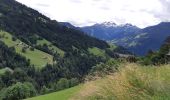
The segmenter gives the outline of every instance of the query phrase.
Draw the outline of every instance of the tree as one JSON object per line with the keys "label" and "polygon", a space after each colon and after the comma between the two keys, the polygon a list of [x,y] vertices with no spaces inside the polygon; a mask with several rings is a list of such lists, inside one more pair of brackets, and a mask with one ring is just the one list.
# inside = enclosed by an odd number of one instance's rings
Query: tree
{"label": "tree", "polygon": [[33,51],[34,51],[34,47],[31,47],[30,50]]}
{"label": "tree", "polygon": [[69,88],[69,81],[65,78],[61,78],[57,83],[57,90],[61,90],[67,88]]}
{"label": "tree", "polygon": [[22,53],[26,53],[26,48],[24,46],[22,49]]}
{"label": "tree", "polygon": [[70,87],[71,87],[75,86],[79,84],[79,80],[77,78],[73,78],[69,80],[70,85],[69,83]]}
{"label": "tree", "polygon": [[30,83],[21,83],[19,82],[15,84],[7,88],[7,89],[4,94],[3,100],[17,100],[24,99],[28,97],[35,96],[36,95],[36,91],[32,84]]}
{"label": "tree", "polygon": [[49,89],[45,86],[43,86],[41,90],[41,94],[45,94],[49,92],[51,90]]}
{"label": "tree", "polygon": [[13,36],[12,39],[12,41],[16,41],[17,39],[17,38]]}

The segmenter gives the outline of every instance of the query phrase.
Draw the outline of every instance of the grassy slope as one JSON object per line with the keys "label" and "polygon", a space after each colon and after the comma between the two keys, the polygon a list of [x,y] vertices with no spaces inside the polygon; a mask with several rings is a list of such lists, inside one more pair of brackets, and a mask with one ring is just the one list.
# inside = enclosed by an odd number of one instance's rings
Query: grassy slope
{"label": "grassy slope", "polygon": [[79,93],[75,95],[72,99],[73,100],[170,100],[170,65],[163,66],[159,67],[152,67],[146,66],[148,67],[141,66],[134,64],[126,64],[126,66],[120,69],[120,71],[112,75],[110,75],[107,77],[90,82],[86,83],[83,87],[79,92]]}
{"label": "grassy slope", "polygon": [[[105,57],[107,55],[104,50],[100,49],[96,47],[92,47],[94,48],[89,48],[88,51],[92,54],[97,55],[95,56],[100,56]],[[110,48],[107,49],[113,50],[117,47],[116,46],[112,44],[110,44]]]}
{"label": "grassy slope", "polygon": [[105,51],[100,49],[96,47],[92,47],[94,48],[89,48],[88,51],[92,54],[96,55],[97,56],[105,56]]}
{"label": "grassy slope", "polygon": [[35,66],[40,68],[47,64],[47,63],[52,64],[53,62],[53,57],[50,55],[46,53],[36,49],[33,51],[32,51],[28,48],[26,51],[26,53],[21,52],[23,47],[25,46],[29,46],[28,45],[17,39],[16,41],[12,41],[12,35],[6,32],[0,31],[0,35],[6,34],[5,35],[5,37],[0,39],[2,40],[0,41],[2,41],[7,45],[10,47],[14,46],[16,50],[16,52],[24,56],[28,59],[30,59],[32,65],[33,63]]}
{"label": "grassy slope", "polygon": [[25,100],[67,100],[77,93],[80,89],[81,87],[81,85],[77,86],[64,90],[57,92],[56,92],[49,94],[40,96],[27,99]]}
{"label": "grassy slope", "polygon": [[170,65],[160,66],[162,67],[152,66],[142,66],[135,64],[125,64],[120,68],[118,72],[103,78],[88,82],[80,86],[75,87],[58,92],[53,93],[36,97],[25,100],[169,100],[170,98]]}
{"label": "grassy slope", "polygon": [[46,45],[48,46],[50,50],[57,51],[57,53],[61,54],[59,55],[63,57],[65,52],[62,50],[53,45],[51,45],[53,44],[45,39],[42,40],[38,40],[37,42],[37,46],[38,45],[48,44]]}

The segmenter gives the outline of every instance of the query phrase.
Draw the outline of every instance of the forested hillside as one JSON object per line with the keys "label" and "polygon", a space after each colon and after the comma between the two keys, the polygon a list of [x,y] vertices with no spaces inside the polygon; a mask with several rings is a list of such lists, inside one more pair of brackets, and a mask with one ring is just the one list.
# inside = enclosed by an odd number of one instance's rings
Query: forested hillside
{"label": "forested hillside", "polygon": [[66,27],[61,26],[57,21],[53,20],[51,20],[38,12],[32,9],[20,4],[14,0],[1,0],[0,3],[0,25],[1,29],[2,29],[13,34],[24,42],[28,44],[33,45],[37,43],[38,37],[35,36],[38,35],[38,36],[46,39],[56,46],[65,51],[72,51],[72,47],[74,46],[75,48],[87,50],[89,46],[90,47],[96,47],[104,49],[105,48],[109,47],[106,43],[97,39],[87,36],[80,31],[74,30],[75,29],[70,29]]}
{"label": "forested hillside", "polygon": [[[22,4],[14,0],[0,0],[0,100],[21,100],[32,97],[46,94],[51,93],[51,94],[40,97],[40,99],[52,99],[73,99],[78,97],[71,98],[76,92],[78,96],[82,96],[78,93],[82,85],[88,81],[95,81],[99,78],[104,78],[108,75],[123,73],[118,71],[123,64],[132,65],[128,63],[136,63],[140,66],[162,66],[162,64],[168,64],[170,60],[169,55],[170,46],[169,43],[169,37],[161,47],[159,51],[152,51],[148,52],[147,56],[143,57],[136,57],[130,52],[123,47],[108,43],[102,40],[89,36],[80,30],[73,27],[68,23],[60,23],[45,16],[37,11]],[[164,23],[162,27],[156,27],[156,29],[165,30],[168,31],[163,31],[155,30],[155,27],[146,28],[147,35],[156,33],[159,36],[165,38],[165,36],[161,36],[161,32],[169,34],[169,28],[166,26],[170,24]],[[138,31],[138,28],[128,24],[120,29],[126,29],[121,32],[129,31],[132,35],[134,31]],[[138,82],[131,85],[143,86],[144,88],[148,87],[144,85],[139,83],[143,81],[137,79],[142,77],[131,77],[131,74],[130,75],[131,80],[126,79],[130,82],[128,84],[134,81]],[[150,37],[147,41],[143,41],[147,38],[141,38],[142,40],[137,42],[142,42],[145,44],[151,42]],[[140,45],[144,49],[140,49],[143,54],[148,48],[144,48],[144,46]],[[102,96],[91,93],[93,94],[95,100]],[[55,95],[57,92],[57,97],[48,98],[48,96]],[[151,94],[156,91],[150,88]],[[132,87],[132,92],[137,90]],[[163,41],[163,38],[162,40],[155,43],[159,43]],[[124,77],[120,77],[124,82]],[[156,81],[156,84],[150,84],[153,85],[158,85]],[[163,84],[164,87],[169,85]],[[127,34],[123,34],[123,36],[127,36]],[[153,39],[156,41],[158,37]],[[98,83],[102,83],[99,79]],[[120,88],[124,90],[124,86]],[[140,39],[140,36],[135,37]],[[155,95],[158,96],[165,96],[163,95]],[[136,75],[132,72],[129,73]],[[118,36],[122,38],[122,35]],[[157,81],[165,82],[161,80]],[[118,85],[114,86],[117,88]],[[137,69],[136,67],[133,69]],[[159,88],[152,88],[155,89]]]}
{"label": "forested hillside", "polygon": [[88,74],[92,67],[99,63],[105,62],[112,57],[117,57],[112,53],[119,51],[116,46],[110,45],[103,41],[90,37],[86,35],[81,31],[69,28],[60,24],[56,21],[52,20],[36,11],[23,5],[19,3],[14,0],[0,0],[0,63],[0,95],[0,99],[7,100],[18,100],[37,95],[44,94],[57,91],[74,86],[84,81],[84,77]]}
{"label": "forested hillside", "polygon": [[15,69],[17,67],[24,67],[22,66],[28,67],[30,64],[29,60],[28,60],[24,57],[23,57],[16,53],[14,48],[8,48],[8,46],[7,46],[2,42],[0,40],[0,68],[10,67],[11,69]]}

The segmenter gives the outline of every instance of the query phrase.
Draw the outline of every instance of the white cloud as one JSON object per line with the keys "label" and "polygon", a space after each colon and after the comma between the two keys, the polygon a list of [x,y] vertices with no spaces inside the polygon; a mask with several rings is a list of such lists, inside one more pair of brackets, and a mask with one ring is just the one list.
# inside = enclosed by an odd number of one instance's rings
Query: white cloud
{"label": "white cloud", "polygon": [[31,7],[39,11],[49,17],[58,21],[65,21],[70,22],[75,25],[78,26],[83,26],[90,25],[96,23],[100,23],[106,21],[113,21],[118,24],[130,23],[136,25],[140,27],[145,27],[147,26],[156,24],[162,21],[166,21],[170,19],[169,8],[170,10],[170,0],[16,0]]}

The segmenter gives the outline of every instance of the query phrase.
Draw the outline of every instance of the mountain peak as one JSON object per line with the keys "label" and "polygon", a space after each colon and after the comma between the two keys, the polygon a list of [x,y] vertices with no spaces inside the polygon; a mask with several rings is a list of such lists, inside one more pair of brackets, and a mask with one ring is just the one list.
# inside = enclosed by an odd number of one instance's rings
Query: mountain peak
{"label": "mountain peak", "polygon": [[99,26],[110,27],[137,27],[129,23],[123,24],[119,24],[119,25],[112,21],[108,22],[104,22],[99,24],[95,24],[95,26]]}
{"label": "mountain peak", "polygon": [[111,21],[112,22],[103,22],[102,25],[109,27],[114,27],[118,25],[116,23]]}

